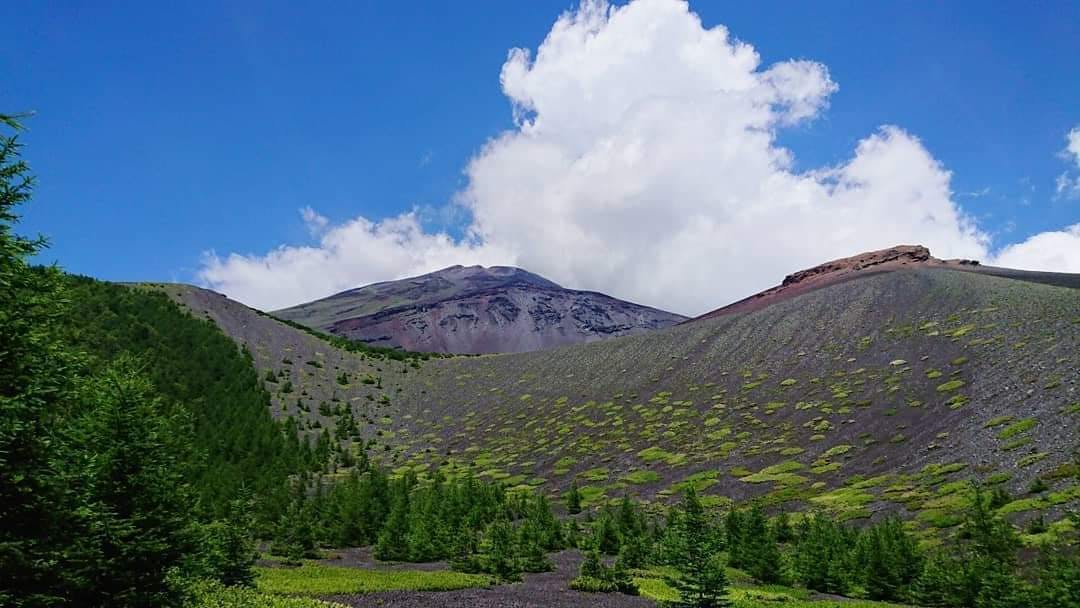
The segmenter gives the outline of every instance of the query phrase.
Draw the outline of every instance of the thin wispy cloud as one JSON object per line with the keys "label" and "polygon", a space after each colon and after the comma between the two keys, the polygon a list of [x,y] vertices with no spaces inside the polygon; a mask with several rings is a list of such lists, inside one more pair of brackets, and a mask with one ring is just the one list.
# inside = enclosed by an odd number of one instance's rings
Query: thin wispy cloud
{"label": "thin wispy cloud", "polygon": [[1080,199],[1080,125],[1070,130],[1066,136],[1066,146],[1058,155],[1071,165],[1055,179],[1055,196],[1060,199]]}

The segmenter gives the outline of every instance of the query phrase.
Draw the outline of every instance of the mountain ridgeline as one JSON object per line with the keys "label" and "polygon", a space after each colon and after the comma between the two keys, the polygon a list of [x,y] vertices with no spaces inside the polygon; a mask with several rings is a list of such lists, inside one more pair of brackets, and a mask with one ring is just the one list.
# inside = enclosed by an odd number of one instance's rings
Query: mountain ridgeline
{"label": "mountain ridgeline", "polygon": [[514,267],[453,266],[430,274],[365,286],[272,313],[276,316],[336,335],[376,346],[390,346],[412,351],[469,354],[529,351],[641,333],[674,325],[686,318],[679,315],[619,300],[599,293],[566,289],[533,273]]}
{"label": "mountain ridgeline", "polygon": [[171,294],[199,315],[207,315],[254,353],[255,366],[308,396],[274,393],[274,415],[298,417],[301,428],[341,428],[347,444],[362,445],[399,471],[463,470],[516,487],[538,489],[558,500],[576,483],[586,505],[600,505],[624,495],[665,503],[692,485],[708,505],[754,501],[771,509],[824,511],[842,520],[877,520],[888,514],[902,515],[926,538],[951,534],[970,501],[967,479],[993,485],[1011,497],[999,511],[1019,524],[1039,518],[1057,521],[1080,500],[1076,459],[1080,410],[1076,384],[1080,345],[1080,277],[986,268],[968,262],[935,260],[919,248],[897,253],[896,248],[860,256],[860,262],[800,274],[747,305],[650,333],[544,351],[490,357],[435,359],[414,367],[400,362],[353,358],[254,311],[197,288],[169,286]]}

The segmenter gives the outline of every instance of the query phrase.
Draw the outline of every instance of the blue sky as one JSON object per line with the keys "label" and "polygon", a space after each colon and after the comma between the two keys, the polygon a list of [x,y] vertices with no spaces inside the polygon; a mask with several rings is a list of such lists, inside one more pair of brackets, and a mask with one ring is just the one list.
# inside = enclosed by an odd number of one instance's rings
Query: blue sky
{"label": "blue sky", "polygon": [[[577,5],[566,2],[346,3],[315,8],[298,3],[213,3],[5,2],[0,8],[5,34],[0,40],[0,111],[35,111],[23,140],[39,181],[35,199],[24,211],[23,232],[44,232],[54,243],[42,261],[57,261],[68,270],[114,280],[198,280],[205,251],[261,256],[280,246],[319,246],[297,211],[310,205],[333,227],[360,216],[376,222],[421,207],[424,229],[461,236],[469,218],[457,213],[448,224],[438,212],[470,185],[467,164],[489,139],[516,126],[498,76],[511,47],[538,48],[560,13]],[[1055,192],[1055,179],[1079,166],[1062,154],[1068,131],[1080,123],[1080,3],[1038,3],[697,2],[690,5],[707,29],[723,23],[733,38],[752,44],[765,67],[801,58],[822,64],[837,87],[814,119],[776,129],[777,144],[791,151],[793,173],[837,165],[849,159],[860,142],[888,123],[914,136],[951,176],[952,199],[990,239],[989,251],[1080,222],[1078,200]],[[582,287],[616,287],[554,262],[541,270]],[[649,300],[649,291],[629,287],[626,295]],[[388,266],[384,274],[404,274],[406,267]]]}

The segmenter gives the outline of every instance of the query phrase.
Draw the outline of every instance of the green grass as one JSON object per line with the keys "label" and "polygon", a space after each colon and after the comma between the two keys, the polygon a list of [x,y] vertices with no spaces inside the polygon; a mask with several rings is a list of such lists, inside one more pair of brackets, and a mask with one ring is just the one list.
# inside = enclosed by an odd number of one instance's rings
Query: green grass
{"label": "green grass", "polygon": [[688,487],[693,486],[696,492],[700,493],[718,482],[719,471],[711,470],[707,470],[696,473],[685,478],[681,481],[673,485],[672,488],[675,492],[683,492]]}
{"label": "green grass", "polygon": [[823,453],[822,456],[824,458],[830,458],[841,455],[845,454],[851,450],[853,446],[844,444],[840,444],[833,447]]}
{"label": "green grass", "polygon": [[955,379],[941,384],[937,386],[936,390],[939,392],[950,392],[956,390],[965,385],[964,381],[959,379]]}
{"label": "green grass", "polygon": [[1017,466],[1023,468],[1039,462],[1047,457],[1049,455],[1046,453],[1035,453],[1026,456],[1022,458],[1017,462]]}
{"label": "green grass", "polygon": [[805,482],[806,478],[795,474],[792,472],[804,469],[806,466],[798,462],[789,460],[781,462],[765,468],[758,472],[750,475],[740,477],[740,481],[751,483],[756,483],[777,482],[786,485],[792,485]]}
{"label": "green grass", "polygon": [[191,593],[190,599],[184,603],[184,608],[346,608],[341,604],[322,601],[308,598],[279,596],[249,588],[235,587],[225,587],[216,583],[206,582],[196,584],[190,589]]}
{"label": "green grass", "polygon": [[[729,598],[733,601],[735,608],[767,608],[778,605],[787,608],[886,608],[900,605],[860,600],[809,600],[806,591],[777,585],[771,585],[767,587],[734,586],[729,588]],[[661,603],[670,603],[678,601],[679,593],[662,579],[642,576],[633,579],[639,589],[640,595]]]}
{"label": "green grass", "polygon": [[589,481],[606,481],[609,476],[609,470],[604,467],[597,467],[582,472],[577,476]]}
{"label": "green grass", "polygon": [[487,576],[446,571],[423,571],[401,570],[390,571],[368,570],[322,565],[308,562],[297,568],[257,568],[257,590],[269,593],[296,595],[330,595],[402,590],[417,591],[441,591],[488,586],[493,581]]}
{"label": "green grass", "polygon": [[996,435],[1000,439],[1008,439],[1020,434],[1024,433],[1032,429],[1038,424],[1037,420],[1030,418],[1010,423]]}
{"label": "green grass", "polygon": [[1075,501],[1080,500],[1080,485],[1074,485],[1063,490],[1051,493],[1045,496],[1039,496],[1015,500],[1003,506],[998,509],[998,514],[1003,516],[1013,513],[1035,510],[1041,510],[1057,505],[1068,504]]}
{"label": "green grass", "polygon": [[874,501],[874,496],[859,488],[846,487],[836,489],[812,498],[809,500],[814,504],[823,507],[828,510],[836,512],[841,512],[857,510],[866,505]]}
{"label": "green grass", "polygon": [[641,470],[631,472],[620,478],[627,483],[638,485],[653,483],[661,480],[661,476],[654,471],[648,470]]}
{"label": "green grass", "polygon": [[1071,520],[1067,519],[1063,519],[1050,524],[1045,532],[1032,534],[1022,534],[1020,538],[1023,545],[1029,547],[1036,547],[1063,543],[1076,529]]}
{"label": "green grass", "polygon": [[674,466],[684,463],[686,460],[686,454],[677,454],[666,451],[656,446],[652,446],[637,453],[638,457],[647,462],[655,462],[662,461],[669,465]]}

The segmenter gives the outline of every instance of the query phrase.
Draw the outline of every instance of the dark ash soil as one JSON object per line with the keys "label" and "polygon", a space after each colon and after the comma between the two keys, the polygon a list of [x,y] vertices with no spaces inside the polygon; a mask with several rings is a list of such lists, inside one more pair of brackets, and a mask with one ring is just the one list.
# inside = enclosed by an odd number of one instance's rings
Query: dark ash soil
{"label": "dark ash soil", "polygon": [[450,569],[446,562],[430,562],[422,563],[400,562],[386,562],[377,560],[373,555],[372,548],[368,547],[327,550],[325,558],[317,561],[322,564],[330,566],[346,567],[373,570],[384,570],[437,571]]}
{"label": "dark ash soil", "polygon": [[321,599],[358,607],[406,608],[544,608],[555,606],[570,608],[622,608],[649,607],[657,605],[652,600],[620,594],[596,594],[571,591],[567,585],[577,574],[582,557],[579,551],[564,551],[551,556],[556,568],[553,572],[525,575],[524,582],[500,585],[485,589],[473,589],[445,592],[387,592],[346,596],[328,596]]}

